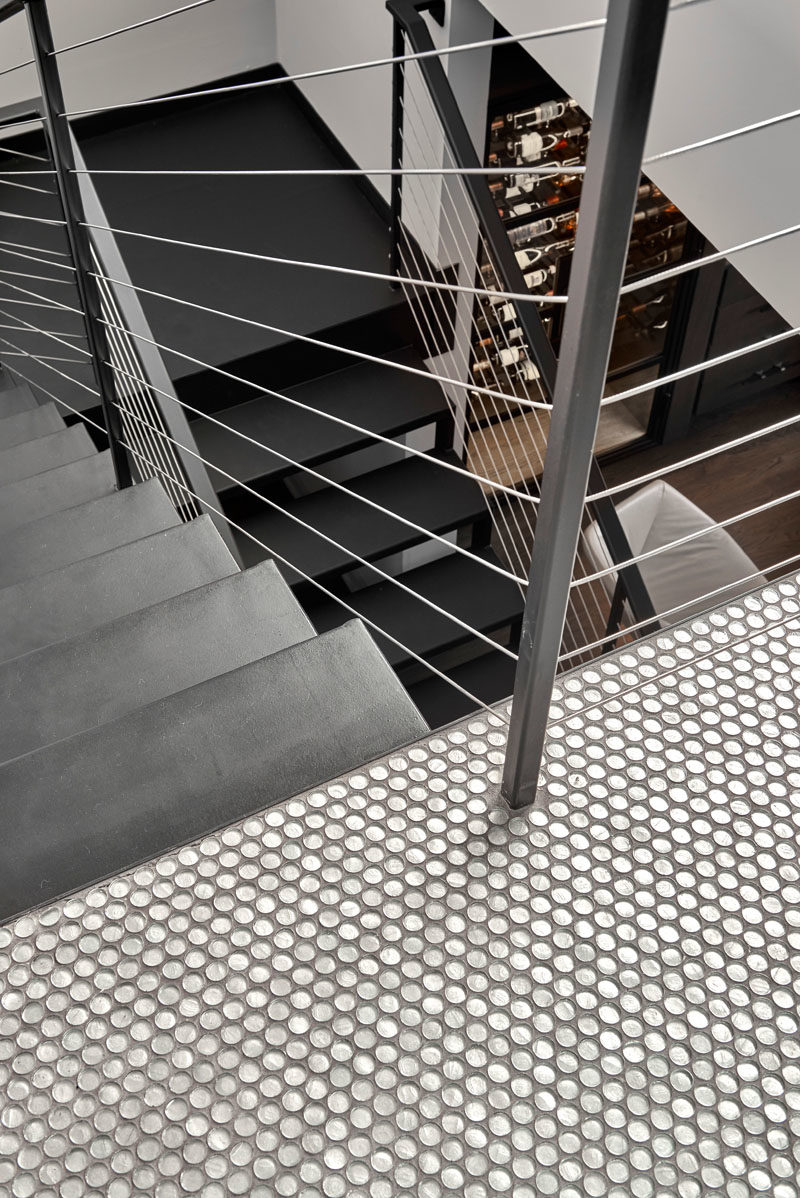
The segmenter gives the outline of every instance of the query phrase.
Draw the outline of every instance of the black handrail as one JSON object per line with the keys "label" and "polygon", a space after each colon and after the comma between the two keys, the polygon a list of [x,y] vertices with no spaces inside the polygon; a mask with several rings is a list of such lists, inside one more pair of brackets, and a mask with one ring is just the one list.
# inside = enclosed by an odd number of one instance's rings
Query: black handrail
{"label": "black handrail", "polygon": [[[492,258],[492,265],[503,288],[512,293],[524,294],[527,289],[523,274],[484,178],[480,175],[464,174],[461,179],[478,218]],[[482,166],[438,55],[433,54],[417,61],[454,162],[459,168],[480,170]],[[554,351],[534,303],[516,304],[518,321],[539,372],[544,393],[552,400],[558,362]],[[394,57],[402,53],[404,34],[415,54],[435,51],[435,46],[420,10],[423,6],[411,0],[386,0],[386,7],[395,22]],[[606,498],[589,505],[605,540],[613,563],[628,561],[634,556],[613,501]],[[633,565],[621,568],[619,576],[636,623],[648,622],[647,633],[659,628],[653,605],[638,566]],[[403,63],[394,66],[393,141],[393,168],[401,167],[403,109],[398,90],[404,83]],[[400,224],[402,174],[393,175],[392,206],[392,268],[396,269]],[[592,490],[605,490],[605,484],[598,462],[593,458],[590,479]]]}

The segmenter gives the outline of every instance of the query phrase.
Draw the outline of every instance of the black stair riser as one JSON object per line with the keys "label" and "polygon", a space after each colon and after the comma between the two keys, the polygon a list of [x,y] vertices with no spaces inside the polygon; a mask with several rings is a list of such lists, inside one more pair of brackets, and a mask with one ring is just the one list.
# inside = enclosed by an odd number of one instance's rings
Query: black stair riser
{"label": "black stair riser", "polygon": [[[228,363],[223,369],[244,380],[277,391],[356,364],[360,359],[343,351],[317,347],[298,339]],[[418,336],[410,312],[401,295],[397,292],[397,302],[392,306],[356,320],[322,330],[314,334],[316,339],[379,357],[411,342]],[[178,397],[201,412],[212,413],[249,401],[258,396],[256,388],[209,370],[186,375],[176,382]],[[186,412],[190,419],[198,419],[190,412]]]}

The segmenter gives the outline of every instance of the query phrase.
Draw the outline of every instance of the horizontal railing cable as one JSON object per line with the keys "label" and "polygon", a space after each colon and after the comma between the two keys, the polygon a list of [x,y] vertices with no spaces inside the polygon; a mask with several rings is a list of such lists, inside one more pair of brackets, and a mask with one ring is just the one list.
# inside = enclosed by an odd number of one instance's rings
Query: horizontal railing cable
{"label": "horizontal railing cable", "polygon": [[[48,163],[50,160],[45,156],[32,154],[27,152],[23,152],[15,148],[7,147],[0,143],[0,152],[5,153],[16,158],[23,158],[38,162]],[[52,173],[50,171],[42,173]]]}
{"label": "horizontal railing cable", "polygon": [[56,192],[53,189],[40,187],[35,185],[21,183],[9,177],[12,173],[22,175],[36,172],[8,172],[0,177],[0,186],[3,185],[26,190],[42,194],[55,196]]}
{"label": "horizontal railing cable", "polygon": [[85,222],[87,228],[95,230],[101,229],[119,236],[129,236],[182,248],[195,249],[284,266],[292,266],[357,277],[421,287],[447,292],[473,295],[477,297],[496,300],[500,296],[506,300],[562,304],[567,303],[567,296],[536,295],[529,292],[521,293],[489,288],[475,287],[428,279],[411,277],[305,260],[288,258],[233,248],[183,240],[143,232],[97,225]]}
{"label": "horizontal railing cable", "polygon": [[60,269],[75,273],[75,268],[70,264],[53,261],[49,259],[41,258],[16,250],[8,248],[2,243],[0,243],[0,253],[45,265],[53,268]]}
{"label": "horizontal railing cable", "polygon": [[[44,329],[11,312],[6,311],[1,304],[8,302],[4,297],[0,296],[0,315],[18,322],[17,329],[21,332],[32,332],[40,336],[45,336],[66,348],[76,351],[91,359],[91,353],[88,349],[63,339],[69,334],[57,333]],[[82,334],[74,334],[70,336],[84,337]]]}
{"label": "horizontal railing cable", "polygon": [[[28,250],[48,254],[55,256],[69,258],[68,252],[48,248],[43,246],[30,246],[24,243],[18,243],[4,240],[0,240],[0,247],[12,247],[17,250]],[[75,269],[73,265],[69,264],[63,268],[71,270]],[[51,265],[60,267],[63,264],[55,263]],[[12,252],[9,250],[3,252]]]}
{"label": "horizontal railing cable", "polygon": [[21,347],[5,337],[0,337],[0,341],[9,346],[20,354],[34,361],[57,374],[67,381],[83,389],[97,397],[98,401],[100,400],[100,393],[93,387],[65,373],[39,357],[37,355],[25,350]]}
{"label": "horizontal railing cable", "polygon": [[120,27],[99,35],[59,47],[50,52],[51,55],[59,55],[70,51],[99,43],[108,39],[127,32],[149,26],[158,22],[201,7],[210,3],[216,2],[216,0],[193,0],[193,2],[166,12],[157,14],[137,22]]}
{"label": "horizontal railing cable", "polygon": [[800,424],[800,415],[795,415],[705,450],[662,466],[652,471],[586,496],[586,502],[590,503],[619,494],[653,481],[659,481],[663,476],[700,463],[726,452],[751,443],[761,438]]}
{"label": "horizontal railing cable", "polygon": [[[468,381],[435,374],[427,370],[388,360],[378,356],[273,325],[248,317],[238,315],[125,281],[109,279],[114,285],[128,287],[142,294],[146,294],[213,315],[222,317],[321,348],[331,350],[349,357],[379,365],[429,381],[433,380],[468,391],[507,401],[509,397],[507,392],[496,390]],[[177,355],[204,367],[215,370],[219,369],[170,347],[154,341],[154,345],[158,348]],[[514,402],[522,407],[533,407],[550,412],[552,407],[548,403],[517,397]],[[233,375],[228,375],[242,383],[248,381]]]}
{"label": "horizontal railing cable", "polygon": [[[475,705],[475,709],[480,710],[494,716],[504,724],[508,724],[508,716],[485,703],[463,687],[427,661],[412,649],[385,631],[372,619],[358,611],[337,594],[330,590],[321,583],[294,565],[285,557],[261,541],[245,528],[206,500],[198,495],[187,486],[187,491],[205,508],[227,522],[229,526],[263,550],[266,555],[285,565],[308,582],[329,599],[333,599],[341,607],[350,612],[353,617],[363,622],[366,626],[382,636],[384,640],[390,641],[420,665],[453,688]],[[122,441],[122,448],[141,459],[141,454],[131,446]]]}
{"label": "horizontal railing cable", "polygon": [[[729,655],[740,646],[751,643],[778,629],[796,625],[800,628],[800,613],[795,612],[765,626],[750,629],[748,633],[723,644],[719,644],[698,654],[694,652],[690,661],[682,662],[678,660],[669,669],[643,677],[638,681],[611,694],[604,696],[591,704],[591,708],[601,708],[611,703],[618,703],[627,695],[639,690],[648,689],[667,678],[678,676],[688,668],[694,670],[697,664],[721,655]],[[551,727],[559,726],[568,721],[570,717],[566,715],[553,721]],[[653,635],[655,640],[664,635],[669,636],[673,629]],[[731,599],[731,603],[741,602],[745,595],[735,599]],[[702,614],[692,619],[704,619]]]}
{"label": "horizontal railing cable", "polygon": [[[45,387],[39,382],[34,380],[14,366],[12,373],[30,386],[40,391],[58,405],[73,414],[105,436],[107,436],[107,431],[105,427],[82,412],[68,404],[65,400]],[[6,351],[0,351],[0,360],[6,355]]]}
{"label": "horizontal railing cable", "polygon": [[19,220],[51,226],[66,228],[66,220],[55,218],[47,218],[31,215],[0,210],[0,217],[13,220]]}
{"label": "horizontal railing cable", "polygon": [[[409,445],[297,400],[285,394],[234,376],[220,368],[220,373],[254,388],[258,393],[284,402],[297,409],[323,418],[338,425],[362,434],[383,444],[432,463],[448,472],[497,490],[521,500],[536,503],[539,498],[521,493],[513,488],[489,480],[462,466],[440,459],[432,459],[428,452]],[[160,389],[153,384],[146,385],[157,394],[176,403],[185,410],[218,426],[242,440],[279,457],[283,456],[280,452],[262,443],[240,430],[168,392]],[[109,322],[111,328],[121,328]],[[207,366],[213,371],[215,367]]]}
{"label": "horizontal railing cable", "polygon": [[27,67],[35,65],[35,60],[32,58],[0,70],[0,77],[10,74]]}
{"label": "horizontal railing cable", "polygon": [[[518,584],[525,584],[527,580],[519,578],[502,567],[479,558],[468,550],[449,541],[445,537],[358,493],[307,465],[303,464],[273,448],[266,446],[252,438],[244,437],[250,443],[278,457],[294,468],[308,474],[327,485],[412,529],[423,536],[439,542],[446,548]],[[220,474],[226,474],[221,466],[208,462],[193,450],[186,450]],[[230,475],[225,475],[240,487],[258,497],[260,493],[248,487],[245,482]],[[236,431],[217,419],[210,418],[216,424],[230,432]],[[207,415],[176,400],[188,410],[193,410],[203,417]],[[428,457],[431,466],[439,466],[438,460]],[[104,324],[111,328],[120,328],[103,319]],[[115,372],[117,367],[110,363]]]}
{"label": "horizontal railing cable", "polygon": [[[229,94],[380,67],[392,67],[396,64],[408,63],[430,58],[447,57],[464,52],[514,44],[605,27],[605,17],[588,20],[519,34],[507,35],[447,46],[430,50],[374,59],[265,79],[170,94],[149,99],[85,109],[69,111],[63,115],[74,117],[119,109],[208,96]],[[693,3],[702,3],[708,0],[682,0],[672,6],[676,9],[688,7]]]}
{"label": "horizontal railing cable", "polygon": [[[79,359],[62,357],[57,355],[43,354],[40,353],[36,359],[43,364],[50,362],[59,362],[69,364],[84,365],[83,360]],[[17,351],[7,350],[3,352],[5,356],[18,356],[27,358],[31,356],[28,351]],[[0,323],[0,328],[11,329],[18,331],[25,331],[20,329],[16,326],[7,326]]]}
{"label": "horizontal railing cable", "polygon": [[[193,456],[208,468],[212,469],[244,489],[248,494],[287,516],[300,526],[316,535],[335,548],[345,553],[353,559],[354,563],[367,568],[421,602],[439,615],[444,616],[458,626],[515,661],[517,655],[491,638],[404,583],[398,577],[389,574],[375,564],[293,513],[288,511],[275,501],[261,494],[220,467],[213,464],[196,451],[182,444],[170,435],[152,427],[142,418],[134,416],[135,420],[144,424],[150,431],[168,439],[176,448]],[[475,559],[482,565],[489,565],[480,559]],[[453,549],[452,543],[448,542],[448,547]]]}
{"label": "horizontal railing cable", "polygon": [[[18,270],[9,270],[4,268],[0,268],[0,275],[10,275],[17,278],[23,278],[31,280],[36,280],[52,284],[74,286],[73,280],[64,278],[55,278],[48,276],[43,276]],[[49,263],[47,265],[54,265]]]}
{"label": "horizontal railing cable", "polygon": [[795,327],[783,332],[714,357],[660,377],[647,383],[641,384],[602,399],[600,404],[605,407],[638,395],[650,392],[656,387],[661,387],[703,372],[716,366],[735,360],[748,354],[780,343],[800,334],[800,327]]}
{"label": "horizontal railing cable", "polygon": [[773,241],[792,234],[800,232],[800,223],[752,239],[720,251],[686,261],[623,285],[620,290],[620,295],[628,294],[644,287],[656,285],[697,269],[729,258],[738,253]]}
{"label": "horizontal railing cable", "polygon": [[743,512],[716,522],[708,527],[697,530],[673,541],[668,542],[654,549],[646,551],[579,579],[573,579],[569,586],[574,588],[617,574],[619,570],[646,561],[716,532],[785,503],[800,498],[800,488],[758,505]]}
{"label": "horizontal railing cable", "polygon": [[68,111],[64,115],[71,118],[116,109],[127,108],[186,99],[223,95],[254,90],[381,67],[392,67],[396,64],[412,62],[427,58],[449,56],[464,52],[513,44],[586,29],[599,28],[605,25],[605,18],[592,20],[518,35],[509,35],[438,48],[432,51],[412,52],[394,57],[384,57],[320,69],[240,83],[173,93],[151,99],[125,102],[120,104]]}
{"label": "horizontal railing cable", "polygon": [[[652,619],[624,626],[617,631],[586,645],[582,650],[567,651],[558,658],[560,663],[579,655],[614,643],[624,637],[652,626]],[[657,614],[660,621],[667,619],[705,600],[710,601],[731,591],[732,583],[728,582],[722,585]],[[754,582],[768,573],[787,569],[792,565],[800,561],[800,552],[773,564],[754,571],[737,580],[737,583]],[[747,594],[753,592],[742,592],[727,600],[731,603],[739,602]],[[691,619],[703,618],[702,613],[696,613]],[[668,633],[672,628],[662,628],[660,633]],[[709,604],[709,612],[715,609]]]}
{"label": "horizontal railing cable", "polygon": [[0,279],[0,286],[8,287],[15,291],[25,295],[30,296],[37,300],[46,302],[49,306],[76,314],[80,316],[84,315],[82,309],[73,307],[56,300],[50,297],[12,283],[5,279]]}
{"label": "horizontal railing cable", "polygon": [[[94,175],[189,177],[282,177],[292,178],[313,177],[363,177],[370,176],[427,177],[470,176],[483,177],[504,176],[512,173],[516,175],[564,175],[565,169],[561,163],[535,165],[525,164],[496,167],[459,167],[427,166],[423,167],[315,168],[250,168],[246,169],[128,168],[77,168],[71,173],[90,176]],[[583,174],[586,168],[578,165],[569,167],[569,174]],[[26,174],[49,173],[30,171]]]}
{"label": "horizontal railing cable", "polygon": [[800,108],[777,115],[719,134],[708,137],[689,144],[656,154],[648,156],[643,159],[643,165],[649,165],[729,140],[800,117]]}

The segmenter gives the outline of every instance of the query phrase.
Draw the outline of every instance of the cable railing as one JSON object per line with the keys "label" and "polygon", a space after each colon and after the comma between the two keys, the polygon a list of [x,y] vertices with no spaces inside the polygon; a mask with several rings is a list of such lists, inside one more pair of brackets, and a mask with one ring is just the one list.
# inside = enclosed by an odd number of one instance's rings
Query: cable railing
{"label": "cable railing", "polygon": [[[645,25],[625,3],[607,18],[436,48],[423,4],[390,0],[394,52],[361,62],[197,89],[120,105],[67,109],[60,91],[58,55],[86,49],[162,20],[192,21],[192,11],[220,1],[200,0],[56,49],[41,0],[14,0],[29,16],[35,62],[43,92],[42,114],[12,113],[3,133],[42,122],[46,156],[7,142],[0,149],[16,159],[0,179],[36,201],[53,196],[59,210],[0,211],[0,358],[14,374],[108,437],[120,487],[157,478],[183,520],[208,512],[240,562],[273,556],[313,617],[322,601],[360,619],[399,656],[401,677],[412,689],[430,677],[479,710],[494,701],[459,680],[462,665],[497,656],[517,670],[504,789],[515,805],[533,797],[553,677],[564,670],[747,590],[800,560],[800,552],[755,565],[741,550],[734,578],[698,575],[690,597],[677,596],[662,580],[687,567],[683,550],[711,559],[738,525],[800,499],[794,487],[714,519],[688,503],[679,535],[653,532],[658,514],[683,500],[680,473],[790,431],[800,418],[792,414],[608,482],[596,455],[599,416],[797,338],[795,326],[684,362],[661,361],[654,376],[628,386],[605,368],[619,298],[682,281],[800,231],[795,224],[714,250],[624,275],[635,198],[644,168],[779,125],[800,115],[793,110],[644,157],[647,119],[667,12],[693,6],[657,0]],[[68,121],[142,106],[153,117],[160,105],[189,106],[370,70],[391,74],[394,106],[391,165],[230,167],[200,162],[184,167],[86,165]],[[106,178],[135,182],[137,177],[248,182],[255,189],[295,179],[342,183],[387,180],[391,191],[390,265],[317,260],[288,246],[279,253],[109,221],[98,194]],[[454,55],[604,29],[604,54],[591,143],[585,160],[482,162],[442,64]],[[201,293],[131,277],[124,258],[137,242],[255,270],[292,270],[307,288],[332,275],[346,284],[400,288],[416,351],[407,358],[312,327],[278,322],[268,309],[217,301],[213,285]],[[437,387],[445,415],[391,429],[306,397],[302,387],[316,376],[273,378],[231,358],[219,360],[160,330],[142,306],[164,305],[223,328],[248,330],[342,369],[380,369],[407,388],[410,413],[417,388]],[[537,250],[510,237],[498,214],[496,182],[532,195],[532,183],[568,175],[582,186],[570,271],[548,273]],[[502,585],[516,588],[519,609],[501,622],[471,618],[472,608],[427,591],[420,572],[431,561],[461,563],[476,595]],[[433,616],[453,626],[441,649],[424,647],[377,616],[367,600],[379,588],[423,622]],[[381,471],[409,463],[431,482],[431,505],[423,512],[406,497],[387,496],[376,481]],[[279,432],[289,418],[314,422],[354,450],[306,456]],[[215,409],[192,388],[199,377],[273,416],[247,425],[233,402]],[[463,488],[464,520],[446,517],[447,488]],[[315,494],[343,513],[341,527],[326,522]],[[323,548],[336,556],[337,567],[308,565]],[[618,282],[613,295],[596,285],[599,274]],[[646,68],[631,77],[632,44]],[[256,464],[236,472],[237,451]],[[57,297],[66,286],[78,296],[75,304]],[[547,214],[533,209],[529,223],[547,223]]]}

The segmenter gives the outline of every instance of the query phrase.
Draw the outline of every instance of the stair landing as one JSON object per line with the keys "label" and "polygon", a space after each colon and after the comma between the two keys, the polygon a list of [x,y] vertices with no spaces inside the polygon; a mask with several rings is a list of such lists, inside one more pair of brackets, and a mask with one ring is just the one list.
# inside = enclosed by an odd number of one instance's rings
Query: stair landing
{"label": "stair landing", "polygon": [[[469,720],[205,838],[0,928],[0,966],[7,1047],[0,1100],[8,1150],[0,1177],[13,1193],[34,1193],[68,1178],[96,1192],[127,1172],[139,1192],[274,1194],[464,1194],[471,1198],[651,1194],[793,1195],[800,1077],[797,1063],[798,927],[796,778],[800,724],[791,670],[800,668],[800,577],[795,576],[563,677],[556,692],[538,806],[511,816],[498,795],[506,721],[505,706]],[[83,1128],[78,1146],[67,1133],[49,1132],[47,1156],[25,1148],[16,1127],[27,1108],[57,1127]],[[649,739],[639,735],[646,700]],[[731,670],[731,654],[752,668]]]}

